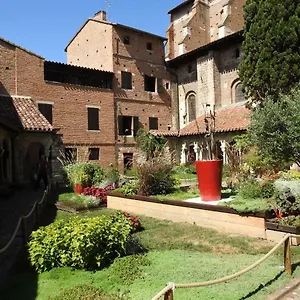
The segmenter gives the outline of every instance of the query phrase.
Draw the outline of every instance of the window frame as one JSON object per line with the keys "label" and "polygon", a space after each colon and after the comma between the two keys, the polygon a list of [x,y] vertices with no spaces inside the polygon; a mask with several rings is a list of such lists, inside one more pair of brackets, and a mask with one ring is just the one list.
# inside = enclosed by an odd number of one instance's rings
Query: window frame
{"label": "window frame", "polygon": [[[88,131],[99,131],[100,129],[100,123],[99,125],[100,117],[100,108],[98,107],[88,106],[87,109],[88,127]],[[95,113],[97,110],[96,120],[94,121],[90,118],[92,118],[92,114],[93,110]],[[92,126],[95,125],[97,126]]]}
{"label": "window frame", "polygon": [[[121,88],[123,89],[132,90],[132,73],[130,72],[125,71],[121,71]],[[125,81],[128,80],[128,82]]]}
{"label": "window frame", "polygon": [[[158,122],[158,118],[156,117],[149,117],[149,130],[158,130],[159,126]],[[156,126],[152,126],[153,124],[154,121]],[[153,128],[154,127],[156,128]]]}
{"label": "window frame", "polygon": [[[100,148],[92,147],[93,148],[89,148],[89,161],[95,161],[100,160]],[[95,151],[95,153],[92,152]],[[96,156],[93,155],[96,154]]]}
{"label": "window frame", "polygon": [[[39,112],[44,116],[51,125],[53,125],[53,103],[45,102],[37,102]],[[50,107],[51,109],[50,115],[48,117],[48,113],[44,112],[46,111],[43,111],[42,107]]]}

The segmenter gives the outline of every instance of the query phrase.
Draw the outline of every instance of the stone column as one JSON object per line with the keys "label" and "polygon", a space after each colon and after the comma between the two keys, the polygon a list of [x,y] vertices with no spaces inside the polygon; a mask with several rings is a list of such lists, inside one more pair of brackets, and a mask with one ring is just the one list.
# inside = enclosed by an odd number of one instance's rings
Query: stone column
{"label": "stone column", "polygon": [[186,152],[187,150],[186,143],[183,143],[181,149],[181,155],[180,162],[181,164],[185,164],[186,162]]}
{"label": "stone column", "polygon": [[194,142],[194,149],[196,156],[196,160],[200,160],[200,148],[197,142]]}
{"label": "stone column", "polygon": [[221,149],[223,156],[223,164],[227,164],[228,162],[228,160],[226,152],[226,141],[224,140],[219,141],[221,142]]}

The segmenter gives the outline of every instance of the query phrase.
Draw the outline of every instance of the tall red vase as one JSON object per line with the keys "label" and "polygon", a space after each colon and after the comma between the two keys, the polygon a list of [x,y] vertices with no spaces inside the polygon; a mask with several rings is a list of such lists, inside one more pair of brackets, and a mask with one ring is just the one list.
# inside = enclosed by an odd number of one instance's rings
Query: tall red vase
{"label": "tall red vase", "polygon": [[198,180],[201,198],[202,201],[214,201],[221,200],[222,177],[222,173],[223,161],[221,160],[210,160],[206,161],[196,161],[196,169]]}
{"label": "tall red vase", "polygon": [[80,184],[75,184],[75,191],[77,194],[81,194],[83,191],[83,186]]}

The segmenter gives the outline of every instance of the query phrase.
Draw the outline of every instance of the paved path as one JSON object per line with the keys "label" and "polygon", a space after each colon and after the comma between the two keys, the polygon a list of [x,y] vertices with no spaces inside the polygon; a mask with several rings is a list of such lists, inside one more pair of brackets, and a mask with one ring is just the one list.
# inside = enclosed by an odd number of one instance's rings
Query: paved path
{"label": "paved path", "polygon": [[287,284],[281,288],[277,291],[268,296],[266,300],[300,300],[300,278],[296,278],[292,280]]}
{"label": "paved path", "polygon": [[[22,189],[14,191],[12,196],[8,198],[0,198],[0,249],[6,246],[10,240],[15,230],[18,223],[20,217],[28,214],[31,210],[35,202],[41,200],[44,192],[42,189],[35,191],[30,187],[25,187]],[[22,248],[23,242],[22,237],[19,233],[13,243],[5,253],[0,254],[0,280],[4,278],[11,267],[15,259],[16,255]]]}

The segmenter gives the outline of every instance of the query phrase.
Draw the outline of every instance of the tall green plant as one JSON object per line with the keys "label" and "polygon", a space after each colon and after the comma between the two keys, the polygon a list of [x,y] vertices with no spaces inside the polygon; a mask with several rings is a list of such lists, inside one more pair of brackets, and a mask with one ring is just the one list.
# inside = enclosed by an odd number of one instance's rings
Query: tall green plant
{"label": "tall green plant", "polygon": [[166,139],[162,136],[155,135],[150,132],[148,132],[144,129],[143,128],[138,131],[137,135],[136,140],[138,147],[142,150],[146,157],[146,159],[153,158],[155,154],[155,152],[162,152],[164,149],[166,143]]}
{"label": "tall green plant", "polygon": [[270,98],[265,100],[264,106],[256,108],[253,113],[249,131],[252,140],[258,147],[259,154],[271,164],[279,166],[281,169],[285,165],[289,165],[295,162],[300,166],[300,90],[298,89],[293,91],[288,95],[281,95],[278,99],[278,101],[273,101]]}
{"label": "tall green plant", "polygon": [[246,96],[254,102],[261,102],[269,95],[275,100],[280,93],[289,93],[290,89],[300,80],[300,34],[299,30],[300,26],[300,11],[299,0],[247,0],[244,10],[244,17],[245,23],[244,27],[243,60],[239,67],[239,75],[245,89]]}

